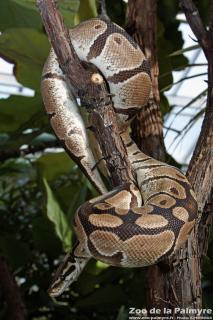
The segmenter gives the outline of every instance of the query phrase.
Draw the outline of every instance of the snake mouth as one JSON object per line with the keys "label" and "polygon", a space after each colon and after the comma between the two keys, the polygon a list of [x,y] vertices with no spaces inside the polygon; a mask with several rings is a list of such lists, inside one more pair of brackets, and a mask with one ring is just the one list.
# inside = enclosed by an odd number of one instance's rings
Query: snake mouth
{"label": "snake mouth", "polygon": [[50,296],[53,297],[57,297],[61,295],[67,288],[68,290],[69,285],[72,283],[72,279],[69,280],[61,281],[61,279],[57,279],[57,281],[54,281],[50,286],[47,291]]}

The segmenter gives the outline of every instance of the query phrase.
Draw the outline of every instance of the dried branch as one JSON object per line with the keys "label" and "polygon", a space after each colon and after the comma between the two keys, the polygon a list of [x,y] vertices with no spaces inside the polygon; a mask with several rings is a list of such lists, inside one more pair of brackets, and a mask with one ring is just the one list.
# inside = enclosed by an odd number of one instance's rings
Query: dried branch
{"label": "dried branch", "polygon": [[[111,181],[113,186],[116,186],[133,178],[124,145],[119,135],[116,120],[115,114],[106,84],[104,80],[97,70],[91,69],[80,61],[75,52],[70,39],[68,30],[64,25],[63,20],[56,7],[54,0],[37,0],[37,4],[41,14],[42,19],[50,41],[57,56],[60,66],[71,85],[76,96],[80,98],[82,105],[87,107],[92,113],[93,125],[96,130],[95,131],[96,138],[100,146],[109,145],[111,147],[102,149],[104,157],[110,173],[111,173]],[[94,73],[99,75],[102,81],[95,81]],[[112,162],[114,165],[114,169],[112,172]]]}
{"label": "dried branch", "polygon": [[187,21],[189,24],[199,43],[203,49],[205,54],[206,54],[206,50],[208,46],[207,33],[207,31],[202,21],[197,8],[193,2],[192,0],[180,0],[180,6],[181,8],[185,14]]}

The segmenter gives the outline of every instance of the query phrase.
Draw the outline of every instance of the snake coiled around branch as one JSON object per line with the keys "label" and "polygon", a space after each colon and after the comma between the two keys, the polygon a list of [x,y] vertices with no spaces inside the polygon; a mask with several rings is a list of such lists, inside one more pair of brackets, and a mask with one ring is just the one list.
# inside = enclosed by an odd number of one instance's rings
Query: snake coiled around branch
{"label": "snake coiled around branch", "polygon": [[121,138],[125,146],[132,169],[136,176],[136,183],[130,182],[120,186],[108,192],[102,180],[96,163],[99,159],[95,158],[94,146],[88,136],[85,123],[80,113],[76,100],[70,91],[65,76],[59,66],[53,48],[43,69],[42,84],[42,93],[45,106],[54,132],[67,151],[80,167],[95,187],[102,195],[83,204],[75,214],[74,225],[78,241],[73,249],[65,258],[58,270],[49,291],[52,296],[60,295],[78,276],[88,261],[93,257],[114,266],[131,267],[141,267],[154,264],[166,257],[170,256],[185,243],[194,225],[197,214],[197,203],[195,195],[188,181],[182,172],[176,168],[156,160],[142,153],[129,136],[128,127],[131,121],[137,113],[147,102],[151,89],[151,84],[149,64],[140,48],[124,30],[104,17],[99,17],[81,23],[70,31],[70,37],[75,50],[81,60],[94,64],[100,71],[108,83],[119,127]]}

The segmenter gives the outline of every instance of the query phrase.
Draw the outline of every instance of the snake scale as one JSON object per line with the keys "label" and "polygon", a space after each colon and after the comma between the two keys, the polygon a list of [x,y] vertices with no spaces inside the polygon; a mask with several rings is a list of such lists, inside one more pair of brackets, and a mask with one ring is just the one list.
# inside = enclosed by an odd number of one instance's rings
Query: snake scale
{"label": "snake scale", "polygon": [[131,120],[136,114],[147,102],[150,94],[151,84],[149,64],[140,48],[124,30],[109,20],[100,16],[83,22],[70,30],[70,37],[75,50],[81,60],[94,64],[99,70],[108,83],[120,131],[120,135],[126,149],[131,166],[137,178],[137,184],[130,182],[120,186],[108,192],[105,187],[96,164],[99,159],[95,158],[87,132],[85,124],[80,113],[76,100],[70,92],[66,79],[58,64],[55,54],[52,48],[43,70],[42,81],[42,94],[46,110],[49,116],[51,125],[57,137],[70,155],[81,168],[95,187],[102,195],[81,205],[75,214],[74,226],[77,237],[77,242],[72,251],[68,253],[58,270],[48,292],[53,296],[58,296],[77,278],[91,257],[115,266],[126,267],[141,267],[155,264],[164,258],[172,255],[187,239],[195,223],[197,215],[197,203],[195,195],[186,177],[176,168],[152,158],[141,152],[131,138],[128,132],[128,126]]}

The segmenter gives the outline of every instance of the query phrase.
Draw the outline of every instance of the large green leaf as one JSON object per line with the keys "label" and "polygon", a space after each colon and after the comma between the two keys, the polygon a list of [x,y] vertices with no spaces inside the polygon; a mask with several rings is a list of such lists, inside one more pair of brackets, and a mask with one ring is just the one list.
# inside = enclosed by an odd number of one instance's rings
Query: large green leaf
{"label": "large green leaf", "polygon": [[[35,4],[35,0],[0,0],[0,30],[2,31],[6,29],[15,27],[16,28],[24,27],[33,28],[41,30],[42,28],[42,22],[39,13]],[[70,27],[74,25],[74,18],[79,9],[79,5],[80,1],[78,0],[58,0],[57,2],[59,6],[61,12],[64,18],[66,25]],[[92,5],[93,0],[89,0],[88,3],[91,2],[90,7],[85,6],[85,13],[89,18],[91,10],[95,10],[93,3]],[[86,3],[88,1],[84,0],[80,2]]]}
{"label": "large green leaf", "polygon": [[57,153],[48,153],[38,158],[39,159],[35,162],[41,175],[44,176],[47,181],[51,181],[57,178],[62,175],[70,173],[73,167],[73,162],[68,156],[65,152],[61,152]]}
{"label": "large green leaf", "polygon": [[40,96],[36,95],[35,97],[12,96],[7,99],[0,99],[0,132],[12,132],[19,129],[23,125],[23,130],[26,129],[25,123],[29,121],[28,128],[34,128],[33,121],[34,117],[36,113],[42,110],[42,113],[44,113],[42,105],[42,101]]}
{"label": "large green leaf", "polygon": [[40,87],[41,75],[43,66],[48,54],[49,50],[49,44],[45,35],[37,30],[28,28],[13,28],[5,31],[0,37],[0,56],[5,57],[5,59],[14,63],[15,63],[15,73],[18,81],[25,86],[40,91]]}
{"label": "large green leaf", "polygon": [[70,249],[71,245],[71,236],[72,234],[66,216],[62,210],[51,189],[46,179],[44,178],[43,177],[43,181],[46,193],[46,212],[47,216],[54,226],[56,234],[62,243],[64,250],[67,251]]}
{"label": "large green leaf", "polygon": [[[34,2],[28,7],[21,5],[23,3],[27,1],[21,0],[1,0],[0,3],[0,31],[4,31],[5,29],[12,28],[16,28],[25,27],[41,29],[42,25],[40,17],[38,13],[37,11],[36,13],[35,0],[30,2]],[[18,35],[18,31],[17,29],[17,33]]]}
{"label": "large green leaf", "polygon": [[78,24],[80,21],[92,18],[96,16],[97,16],[96,3],[96,1],[94,0],[82,0],[84,1],[80,1],[80,6],[77,14],[75,20],[75,24]]}
{"label": "large green leaf", "polygon": [[[58,3],[61,14],[62,13],[64,20],[65,23],[67,27],[72,27],[76,24],[75,21],[76,14],[77,14],[79,9],[80,1],[81,0],[59,0]],[[86,0],[82,0],[81,2],[86,2]]]}

